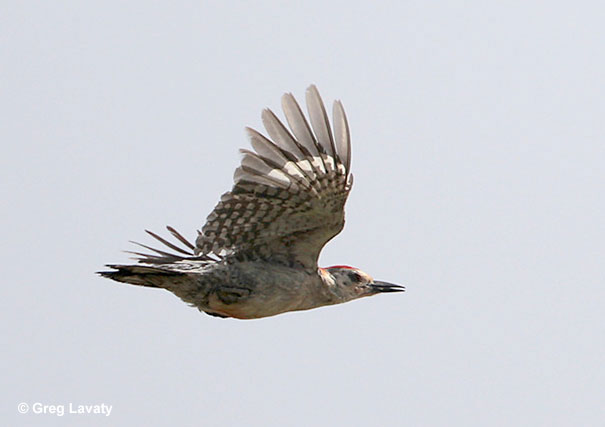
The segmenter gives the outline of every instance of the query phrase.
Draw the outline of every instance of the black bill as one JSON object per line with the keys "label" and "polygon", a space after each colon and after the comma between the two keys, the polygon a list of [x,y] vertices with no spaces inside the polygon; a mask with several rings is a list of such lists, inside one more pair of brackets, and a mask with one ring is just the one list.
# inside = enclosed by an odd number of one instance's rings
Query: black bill
{"label": "black bill", "polygon": [[390,292],[401,292],[405,291],[405,287],[398,285],[380,281],[374,281],[373,283],[369,284],[369,286],[373,291],[377,293]]}

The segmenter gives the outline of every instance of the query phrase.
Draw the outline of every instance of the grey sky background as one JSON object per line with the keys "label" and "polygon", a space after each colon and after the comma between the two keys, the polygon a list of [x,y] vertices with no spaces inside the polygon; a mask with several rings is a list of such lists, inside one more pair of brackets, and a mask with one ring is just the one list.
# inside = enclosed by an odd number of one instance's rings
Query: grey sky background
{"label": "grey sky background", "polygon": [[[2,220],[2,425],[221,425],[600,426],[605,423],[604,204],[605,114],[604,10],[599,2],[425,2],[362,3],[313,1],[287,5],[277,2],[10,2],[0,6],[0,113]],[[353,135],[354,188],[347,206],[347,226],[322,252],[321,265],[350,264],[380,279],[405,284],[407,293],[373,297],[337,306],[252,321],[222,320],[199,313],[165,291],[121,285],[93,275],[108,262],[127,262],[128,239],[149,242],[142,229],[160,231],[169,223],[191,239],[230,182],[239,160],[237,149],[249,147],[243,126],[261,128],[260,113],[265,106],[278,111],[281,94],[290,90],[300,99],[309,83],[316,83],[326,103],[343,100]],[[113,404],[111,417],[18,414],[19,402],[61,405]]]}

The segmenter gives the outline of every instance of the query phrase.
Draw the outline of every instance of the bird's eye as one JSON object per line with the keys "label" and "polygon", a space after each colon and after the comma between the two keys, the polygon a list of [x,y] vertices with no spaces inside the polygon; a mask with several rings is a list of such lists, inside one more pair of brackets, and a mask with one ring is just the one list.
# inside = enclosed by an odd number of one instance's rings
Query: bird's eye
{"label": "bird's eye", "polygon": [[348,274],[353,282],[361,282],[362,280],[362,278],[360,274],[354,271],[353,271]]}

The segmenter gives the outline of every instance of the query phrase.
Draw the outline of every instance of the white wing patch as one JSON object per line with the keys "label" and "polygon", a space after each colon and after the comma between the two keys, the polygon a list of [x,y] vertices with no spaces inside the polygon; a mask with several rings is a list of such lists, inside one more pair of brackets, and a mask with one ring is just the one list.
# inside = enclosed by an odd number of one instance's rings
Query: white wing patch
{"label": "white wing patch", "polygon": [[196,242],[195,254],[234,254],[243,253],[278,259],[285,262],[299,262],[313,269],[322,246],[341,230],[344,224],[344,205],[352,184],[350,169],[351,154],[349,129],[341,102],[334,102],[332,130],[323,103],[315,86],[310,86],[306,97],[311,127],[293,96],[289,94],[283,95],[282,104],[290,130],[269,110],[263,110],[262,119],[270,139],[252,129],[247,129],[254,151],[242,150],[243,156],[241,164],[234,173],[234,188],[222,196],[220,201],[208,218]]}

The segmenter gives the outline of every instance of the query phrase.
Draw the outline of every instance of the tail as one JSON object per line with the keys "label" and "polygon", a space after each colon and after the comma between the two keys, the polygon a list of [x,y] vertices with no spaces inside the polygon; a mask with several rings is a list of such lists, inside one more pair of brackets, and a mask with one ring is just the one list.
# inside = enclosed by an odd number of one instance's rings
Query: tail
{"label": "tail", "polygon": [[131,265],[105,265],[115,270],[113,271],[103,271],[97,272],[100,276],[108,278],[118,282],[141,286],[159,288],[166,288],[165,284],[169,283],[177,276],[183,276],[185,273],[173,271],[151,266]]}
{"label": "tail", "polygon": [[136,260],[140,263],[133,265],[119,265],[107,264],[115,271],[101,271],[96,274],[119,282],[142,286],[168,289],[178,276],[185,276],[188,269],[186,264],[190,261],[197,266],[206,262],[214,262],[218,260],[206,255],[195,255],[195,247],[173,228],[168,225],[167,230],[186,248],[179,247],[150,231],[144,230],[163,244],[178,253],[171,253],[156,249],[136,242],[132,242],[148,250],[155,252],[154,254],[126,251],[137,256]]}

